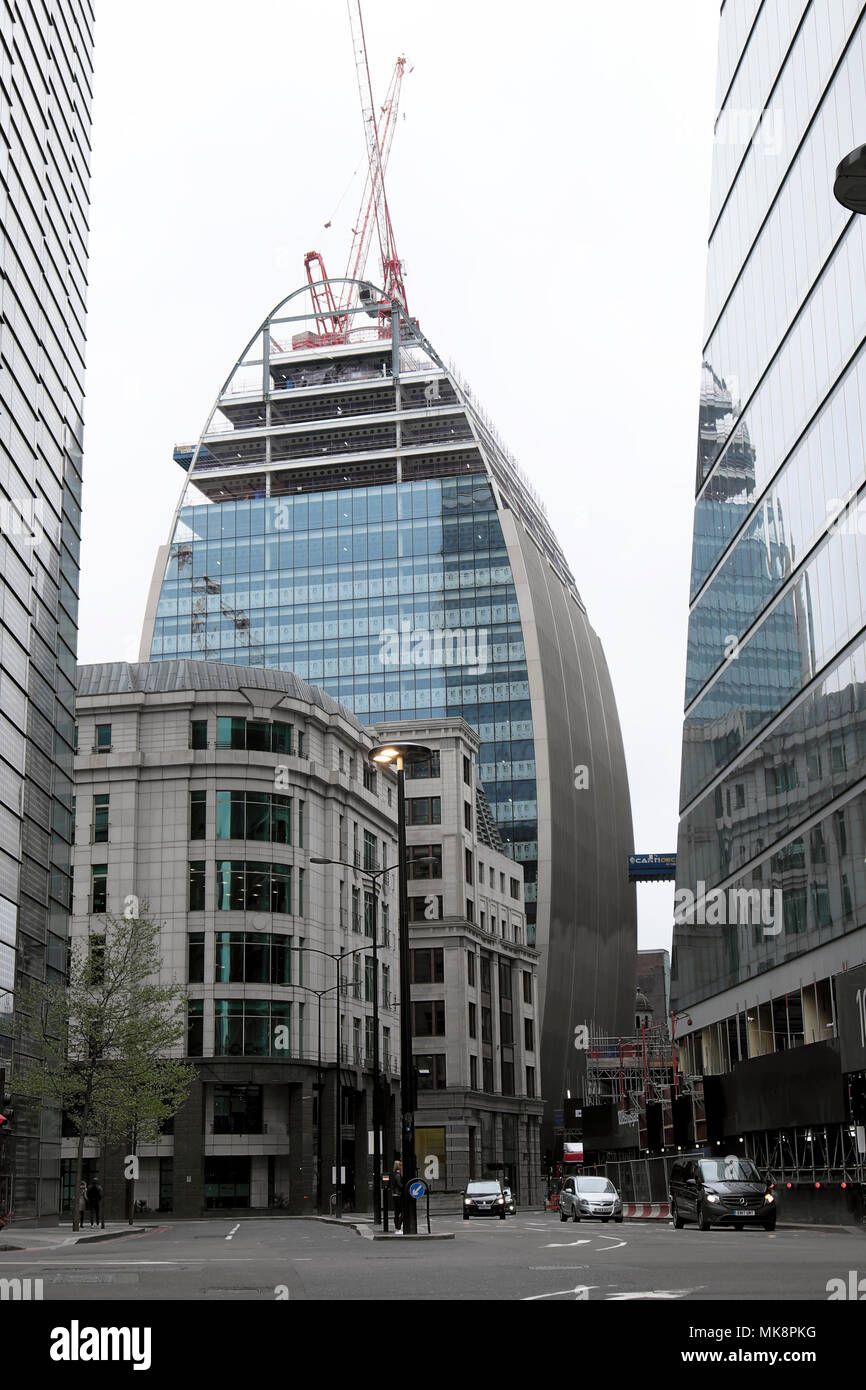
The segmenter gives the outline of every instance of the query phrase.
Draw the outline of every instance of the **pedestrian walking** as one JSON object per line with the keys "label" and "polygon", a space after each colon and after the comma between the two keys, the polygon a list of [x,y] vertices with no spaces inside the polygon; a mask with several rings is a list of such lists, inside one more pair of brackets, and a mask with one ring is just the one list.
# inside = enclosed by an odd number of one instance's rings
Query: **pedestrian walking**
{"label": "pedestrian walking", "polygon": [[391,1189],[393,1204],[395,1232],[399,1233],[402,1227],[403,1205],[403,1176],[402,1163],[399,1159],[394,1162],[391,1175]]}
{"label": "pedestrian walking", "polygon": [[90,1223],[91,1227],[100,1225],[100,1216],[103,1197],[103,1190],[96,1176],[87,1189],[87,1205],[90,1216]]}
{"label": "pedestrian walking", "polygon": [[79,1227],[83,1226],[88,1203],[88,1199],[87,1195],[88,1189],[87,1181],[83,1180],[79,1184],[77,1205],[78,1211],[78,1223]]}

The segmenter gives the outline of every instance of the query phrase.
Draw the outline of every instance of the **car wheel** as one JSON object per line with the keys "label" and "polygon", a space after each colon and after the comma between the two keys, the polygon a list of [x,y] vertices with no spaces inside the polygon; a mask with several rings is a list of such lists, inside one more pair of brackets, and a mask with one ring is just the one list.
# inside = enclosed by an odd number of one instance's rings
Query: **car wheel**
{"label": "car wheel", "polygon": [[502,1221],[506,1221],[506,1213],[503,1211],[500,1215],[499,1219]]}
{"label": "car wheel", "polygon": [[465,1221],[469,1221],[470,1217],[466,1214],[463,1215],[463,1220]]}
{"label": "car wheel", "polygon": [[676,1203],[673,1203],[671,1207],[671,1216],[674,1228],[678,1230],[682,1229],[684,1226],[684,1222],[678,1211]]}
{"label": "car wheel", "polygon": [[574,1206],[572,1209],[572,1221],[576,1223],[580,1220],[578,1209]]}
{"label": "car wheel", "polygon": [[711,1224],[704,1205],[701,1202],[698,1206],[698,1226],[700,1230],[705,1232],[711,1230]]}
{"label": "car wheel", "polygon": [[739,1223],[735,1222],[734,1225],[734,1230],[741,1232],[744,1228],[743,1223]]}
{"label": "car wheel", "polygon": [[613,1219],[615,1219],[616,1224],[622,1224],[624,1220],[623,1215],[619,1215]]}
{"label": "car wheel", "polygon": [[602,1223],[607,1225],[609,1221],[609,1217],[604,1216],[606,1217],[602,1217]]}
{"label": "car wheel", "polygon": [[568,1214],[562,1205],[560,1205],[559,1212],[561,1222],[566,1222],[568,1218]]}
{"label": "car wheel", "polygon": [[774,1216],[763,1223],[765,1231],[770,1232],[776,1230],[776,1217]]}

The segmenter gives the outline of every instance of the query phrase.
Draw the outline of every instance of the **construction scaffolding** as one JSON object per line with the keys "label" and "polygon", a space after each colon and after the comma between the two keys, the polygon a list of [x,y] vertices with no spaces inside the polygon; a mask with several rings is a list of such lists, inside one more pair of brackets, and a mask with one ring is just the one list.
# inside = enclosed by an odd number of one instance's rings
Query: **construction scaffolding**
{"label": "construction scaffolding", "polygon": [[674,1058],[672,1044],[665,1028],[650,1026],[631,1036],[611,1036],[590,1031],[586,1074],[585,1105],[593,1106],[616,1103],[621,1113],[630,1117],[625,1123],[634,1123],[648,1103],[663,1102],[667,1088],[676,1083],[674,1075]]}

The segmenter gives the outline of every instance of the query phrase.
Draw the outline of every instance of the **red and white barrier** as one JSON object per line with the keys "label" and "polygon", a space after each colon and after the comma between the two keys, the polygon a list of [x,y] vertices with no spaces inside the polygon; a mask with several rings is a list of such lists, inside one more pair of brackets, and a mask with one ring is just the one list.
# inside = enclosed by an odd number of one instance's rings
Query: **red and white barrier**
{"label": "red and white barrier", "polygon": [[628,1219],[670,1219],[670,1203],[629,1203],[624,1205],[624,1216]]}

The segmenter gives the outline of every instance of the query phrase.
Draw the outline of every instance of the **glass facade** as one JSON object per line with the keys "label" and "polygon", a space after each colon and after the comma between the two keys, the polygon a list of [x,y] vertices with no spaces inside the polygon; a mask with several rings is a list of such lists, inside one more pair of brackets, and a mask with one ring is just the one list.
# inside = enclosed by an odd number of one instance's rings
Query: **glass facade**
{"label": "glass facade", "polygon": [[[81,498],[93,24],[91,0],[24,1],[4,6],[0,42],[0,168],[3,191],[0,246],[2,288],[0,398],[0,1067],[12,1083],[14,983],[64,979],[70,898],[69,862],[72,833],[72,772]],[[11,1172],[16,1218],[28,1220],[60,1211],[60,1124],[56,1114],[24,1101],[17,1102],[15,1130],[0,1148],[0,1192]],[[16,1047],[16,1063],[27,1069],[27,1027]]]}
{"label": "glass facade", "polygon": [[[177,656],[276,666],[323,688],[369,724],[383,719],[462,715],[481,733],[480,772],[500,830],[514,857],[531,866],[537,858],[535,769],[531,701],[517,597],[491,485],[485,477],[444,478],[182,509],[159,599],[151,650],[153,659]],[[423,659],[422,633],[454,633],[440,642],[440,661]],[[202,613],[195,602],[209,581],[213,590]],[[249,624],[238,627],[226,610],[248,614]]]}
{"label": "glass facade", "polygon": [[[576,1055],[568,1043],[576,1023],[595,1018],[606,1031],[626,1031],[632,1019],[636,908],[622,868],[633,846],[627,776],[614,698],[603,654],[545,510],[460,377],[395,304],[370,315],[353,308],[343,321],[322,313],[322,301],[305,288],[275,307],[236,363],[197,444],[177,447],[174,457],[188,475],[169,544],[158,558],[144,626],[143,660],[199,659],[288,669],[327,691],[367,723],[462,715],[480,734],[479,774],[506,850],[524,866],[528,939],[541,950],[540,995],[545,1007],[546,1089],[552,1105],[578,1082]],[[437,826],[442,816],[437,797],[409,795],[411,824]],[[590,790],[576,791],[576,767],[590,768]],[[346,283],[332,282],[335,299],[342,303]],[[361,925],[361,904],[352,899],[352,921]]]}
{"label": "glass facade", "polygon": [[686,920],[674,926],[673,1005],[681,1010],[865,925],[864,812],[866,673],[866,399],[866,219],[846,212],[832,196],[835,167],[866,130],[866,21],[861,0],[769,0],[761,5],[729,0],[722,9],[703,377],[700,416],[676,887],[695,896],[712,889],[782,892],[782,922],[770,932],[762,921],[708,928]]}

